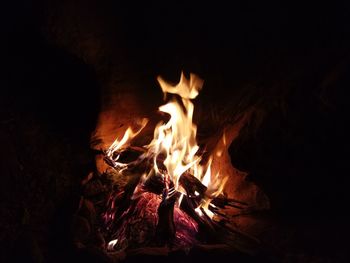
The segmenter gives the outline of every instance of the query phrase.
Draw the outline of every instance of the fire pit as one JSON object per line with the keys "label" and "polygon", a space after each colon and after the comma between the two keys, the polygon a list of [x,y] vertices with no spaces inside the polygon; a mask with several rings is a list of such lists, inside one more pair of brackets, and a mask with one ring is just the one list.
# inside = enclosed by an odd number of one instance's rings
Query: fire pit
{"label": "fire pit", "polygon": [[83,181],[83,193],[73,228],[80,230],[75,232],[74,241],[77,248],[83,248],[89,245],[96,246],[112,258],[122,259],[127,255],[144,254],[167,255],[176,251],[187,253],[194,249],[232,251],[253,254],[257,252],[259,247],[259,240],[249,234],[242,231],[235,225],[234,216],[243,213],[268,207],[268,200],[263,205],[252,201],[259,190],[255,186],[245,182],[243,173],[233,168],[229,160],[227,149],[248,117],[243,115],[236,124],[221,131],[214,147],[197,144],[197,127],[193,122],[194,105],[192,101],[196,98],[204,82],[193,73],[188,80],[182,72],[179,84],[171,85],[159,77],[158,81],[163,92],[166,103],[158,108],[165,118],[155,126],[153,139],[147,145],[139,145],[135,142],[137,137],[142,135],[142,131],[148,124],[148,119],[144,118],[136,121],[134,127],[128,127],[123,136],[117,139],[106,149],[100,149],[99,153],[107,167],[102,173],[95,171],[90,173]]}

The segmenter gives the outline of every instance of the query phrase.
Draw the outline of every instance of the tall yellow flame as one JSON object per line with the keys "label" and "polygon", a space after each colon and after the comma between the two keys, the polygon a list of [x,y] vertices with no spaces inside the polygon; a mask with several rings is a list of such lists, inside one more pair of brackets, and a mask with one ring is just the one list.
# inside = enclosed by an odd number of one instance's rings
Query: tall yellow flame
{"label": "tall yellow flame", "polygon": [[194,106],[191,100],[197,97],[198,93],[202,86],[203,82],[192,74],[189,82],[182,73],[180,81],[177,85],[173,86],[162,79],[163,78],[158,77],[158,81],[165,96],[168,93],[179,95],[181,97],[182,105],[175,99],[160,107],[159,110],[170,115],[170,120],[166,123],[159,123],[156,127],[154,133],[154,138],[147,148],[152,152],[156,153],[154,157],[154,169],[159,173],[159,168],[157,164],[158,154],[166,155],[163,163],[166,168],[167,175],[168,175],[174,184],[176,190],[178,190],[179,180],[182,174],[199,163],[200,159],[196,154],[199,148],[196,141],[197,126],[192,121],[193,118]]}
{"label": "tall yellow flame", "polygon": [[[198,153],[199,147],[196,139],[197,131],[197,127],[193,122],[194,105],[191,100],[196,98],[203,85],[203,80],[193,74],[190,74],[190,79],[187,79],[182,72],[180,82],[174,86],[166,82],[160,77],[157,79],[164,94],[164,100],[168,94],[175,94],[181,99],[173,98],[167,103],[159,107],[159,110],[170,115],[170,119],[166,122],[162,122],[158,123],[154,131],[154,135],[153,140],[149,144],[144,147],[148,150],[143,157],[147,156],[153,158],[153,171],[157,174],[159,174],[174,184],[174,190],[182,192],[179,185],[179,179],[185,172],[189,172],[198,179],[207,187],[205,196],[196,211],[201,215],[201,208],[206,212],[208,216],[212,217],[213,213],[209,210],[209,205],[212,199],[219,195],[223,190],[226,178],[221,179],[219,172],[212,176],[211,166],[212,156],[206,164],[201,164],[202,157]],[[107,153],[111,154],[118,149],[127,145],[130,140],[138,134],[128,129],[124,136],[120,141],[116,141],[112,144]],[[141,126],[143,128],[146,124],[145,120]],[[163,160],[160,168],[159,160]]]}

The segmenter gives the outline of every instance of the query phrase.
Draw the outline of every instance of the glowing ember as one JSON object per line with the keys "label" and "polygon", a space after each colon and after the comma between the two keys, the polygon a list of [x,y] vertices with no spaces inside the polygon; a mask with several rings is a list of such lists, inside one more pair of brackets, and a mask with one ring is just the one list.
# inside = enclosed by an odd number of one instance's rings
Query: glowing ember
{"label": "glowing ember", "polygon": [[[127,248],[135,248],[145,246],[149,246],[153,240],[157,238],[156,230],[158,219],[157,210],[161,202],[161,198],[159,196],[152,193],[144,192],[137,200],[134,206],[125,213],[123,222],[116,232],[113,234],[113,238],[119,237],[108,243],[107,250],[123,250]],[[174,222],[176,225],[176,235],[172,244],[178,248],[187,248],[196,243],[197,242],[194,237],[198,231],[198,227],[195,221],[180,209],[175,206],[174,213]]]}

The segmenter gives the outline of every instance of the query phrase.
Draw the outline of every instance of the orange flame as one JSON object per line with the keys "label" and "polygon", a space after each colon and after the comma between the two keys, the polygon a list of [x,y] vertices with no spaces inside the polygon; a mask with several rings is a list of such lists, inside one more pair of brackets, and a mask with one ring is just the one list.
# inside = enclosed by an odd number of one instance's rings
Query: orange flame
{"label": "orange flame", "polygon": [[[198,153],[199,147],[196,139],[197,131],[197,127],[193,122],[194,105],[191,100],[197,97],[204,81],[192,73],[188,81],[182,72],[179,84],[174,85],[169,84],[160,77],[157,79],[164,94],[164,100],[168,94],[178,95],[181,99],[180,101],[174,98],[167,103],[159,107],[159,111],[169,114],[170,118],[166,123],[162,122],[158,123],[154,131],[154,136],[152,141],[144,147],[147,151],[142,157],[153,158],[153,166],[149,174],[153,172],[160,175],[167,180],[171,180],[174,185],[174,190],[186,194],[179,185],[179,179],[185,172],[189,172],[198,179],[208,188],[201,203],[195,210],[202,216],[201,207],[209,217],[213,218],[213,213],[209,210],[209,206],[212,199],[218,196],[223,190],[228,177],[222,178],[218,172],[213,176],[211,169],[212,156],[206,164],[201,164],[202,157]],[[135,137],[146,124],[145,119],[141,124],[142,128],[138,131],[134,132],[129,128],[120,141],[116,140],[106,152],[111,156],[116,151],[128,145],[131,139]],[[159,161],[161,155],[163,160],[162,167],[159,167]],[[183,195],[181,195],[178,205],[180,205]],[[124,164],[117,163],[122,168]],[[223,140],[226,140],[224,135]]]}
{"label": "orange flame", "polygon": [[119,168],[125,167],[128,165],[127,164],[119,162],[118,161],[120,154],[119,154],[115,157],[113,157],[114,153],[119,153],[123,149],[127,148],[130,144],[131,140],[137,136],[147,124],[148,123],[148,119],[144,118],[138,122],[139,128],[134,132],[131,127],[128,127],[121,140],[116,139],[112,144],[107,150],[105,154],[111,159],[113,159],[115,168],[116,167],[120,167]]}

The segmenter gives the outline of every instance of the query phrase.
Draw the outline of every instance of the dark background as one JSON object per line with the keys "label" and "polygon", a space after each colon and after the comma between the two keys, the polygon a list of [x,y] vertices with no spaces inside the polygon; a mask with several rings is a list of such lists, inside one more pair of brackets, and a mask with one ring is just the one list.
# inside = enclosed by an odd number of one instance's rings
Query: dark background
{"label": "dark background", "polygon": [[[206,111],[206,105],[213,105],[220,109],[243,110],[254,104],[257,109],[254,118],[230,148],[230,153],[235,167],[250,173],[250,178],[264,190],[271,200],[271,216],[276,222],[275,227],[266,233],[266,241],[271,243],[282,262],[342,262],[347,260],[348,214],[348,139],[346,127],[349,80],[350,9],[343,3],[333,3],[308,5],[290,1],[284,7],[276,3],[235,1],[231,3],[212,1],[198,4],[185,2],[163,3],[122,3],[111,1],[74,1],[72,5],[66,1],[18,1],[1,4],[1,64],[0,134],[1,154],[1,193],[0,238],[5,260],[15,259],[21,255],[29,261],[40,262],[39,258],[52,259],[55,250],[47,247],[56,213],[63,204],[79,195],[79,181],[93,165],[93,155],[89,148],[89,138],[100,109],[100,95],[106,81],[114,73],[109,71],[110,67],[119,68],[119,74],[125,74],[126,82],[134,78],[151,83],[157,74],[176,79],[180,71],[194,72],[207,81],[200,98],[202,111]],[[97,60],[81,51],[79,35],[69,30],[78,21],[88,21],[86,28],[94,32],[88,41],[99,53]],[[148,92],[139,88],[144,100],[153,100],[157,92]],[[63,28],[55,17],[67,17]],[[97,45],[99,38],[103,38],[108,45]]]}

